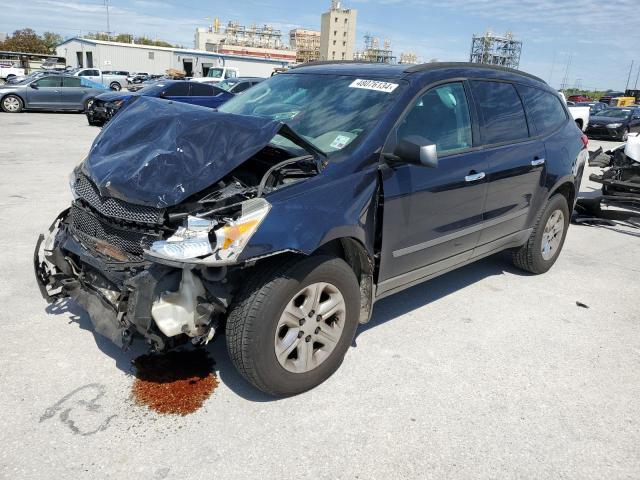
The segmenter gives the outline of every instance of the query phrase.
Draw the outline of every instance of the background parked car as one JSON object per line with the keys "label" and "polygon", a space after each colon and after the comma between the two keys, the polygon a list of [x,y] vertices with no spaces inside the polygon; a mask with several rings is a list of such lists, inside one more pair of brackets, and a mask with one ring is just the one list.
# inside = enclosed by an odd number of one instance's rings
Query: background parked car
{"label": "background parked car", "polygon": [[101,93],[105,92],[107,88],[83,78],[66,75],[48,75],[39,78],[29,79],[15,85],[6,85],[0,86],[0,106],[4,112],[17,113],[25,109],[54,110],[76,110],[83,111],[91,106],[94,98]]}
{"label": "background parked car", "polygon": [[71,74],[75,76],[84,77],[94,82],[99,83],[108,87],[112,90],[118,91],[127,86],[128,83],[126,75],[106,74],[99,69],[91,68],[82,68],[71,71]]}
{"label": "background parked car", "polygon": [[233,94],[216,86],[181,80],[167,80],[154,83],[137,92],[106,92],[96,97],[95,101],[86,111],[87,118],[90,125],[101,126],[116,114],[119,109],[138,96],[147,96],[161,98],[178,102],[192,104],[212,108],[216,108],[235,96]]}
{"label": "background parked car", "polygon": [[[235,94],[239,94],[250,88],[255,85],[265,80],[265,78],[259,77],[237,77],[235,78],[231,78],[218,83],[217,82],[217,86]],[[207,81],[202,83],[208,83]]]}
{"label": "background parked car", "polygon": [[595,115],[602,110],[609,108],[608,105],[605,104],[601,102],[589,101],[591,102],[577,102],[573,105],[576,106],[589,107],[590,113],[591,116]]}
{"label": "background parked car", "polygon": [[604,95],[597,100],[608,105],[612,98],[624,96],[624,92],[620,92],[613,91],[609,92],[608,92]]}
{"label": "background parked car", "polygon": [[578,102],[588,102],[592,100],[592,99],[587,96],[583,95],[572,95],[567,98],[567,101]]}
{"label": "background parked car", "polygon": [[10,62],[2,61],[4,62],[0,62],[0,85],[11,79],[17,77],[26,75],[24,69],[17,67],[14,63]]}
{"label": "background parked car", "polygon": [[588,136],[595,137],[612,138],[626,141],[630,132],[640,132],[640,108],[634,107],[626,107],[624,108],[608,108],[599,112],[596,116],[592,117],[587,128],[586,132]]}

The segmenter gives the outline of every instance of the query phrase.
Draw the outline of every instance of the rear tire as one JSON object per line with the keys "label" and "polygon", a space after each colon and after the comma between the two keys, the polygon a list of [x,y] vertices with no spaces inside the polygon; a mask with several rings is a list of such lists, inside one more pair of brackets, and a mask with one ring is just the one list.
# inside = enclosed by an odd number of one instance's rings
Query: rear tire
{"label": "rear tire", "polygon": [[122,87],[121,86],[120,84],[116,82],[112,82],[110,85],[110,89],[116,91],[120,91]]}
{"label": "rear tire", "polygon": [[[341,259],[329,256],[316,256],[301,259],[296,258],[286,262],[274,262],[254,273],[237,295],[227,318],[226,338],[229,355],[234,365],[243,377],[257,388],[270,395],[284,397],[302,393],[322,383],[338,369],[352,341],[357,327],[360,302],[360,292],[356,276],[348,264]],[[324,341],[322,335],[333,337],[330,341]],[[333,308],[335,298],[340,308]],[[318,312],[328,312],[323,319]]]}
{"label": "rear tire", "polygon": [[22,111],[24,107],[24,104],[21,98],[16,95],[11,94],[6,96],[2,99],[1,106],[2,110],[7,113],[18,113]]}
{"label": "rear tire", "polygon": [[551,268],[557,259],[565,241],[570,219],[570,215],[566,198],[559,193],[550,198],[545,207],[541,212],[526,244],[512,254],[513,264],[521,269],[537,274],[545,273]]}

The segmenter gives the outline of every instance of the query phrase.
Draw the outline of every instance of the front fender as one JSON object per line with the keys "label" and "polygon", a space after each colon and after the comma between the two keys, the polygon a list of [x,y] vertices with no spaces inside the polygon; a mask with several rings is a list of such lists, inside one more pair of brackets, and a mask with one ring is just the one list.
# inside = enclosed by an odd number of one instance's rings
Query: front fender
{"label": "front fender", "polygon": [[277,195],[266,197],[272,204],[272,209],[240,256],[238,261],[244,261],[284,251],[296,251],[306,254],[310,254],[322,245],[334,239],[349,237],[359,240],[372,256],[373,251],[374,227],[378,179],[376,166],[372,166],[365,171],[356,172],[340,178],[327,178],[322,174],[305,182],[310,188],[297,188],[298,192],[287,196],[284,191]]}

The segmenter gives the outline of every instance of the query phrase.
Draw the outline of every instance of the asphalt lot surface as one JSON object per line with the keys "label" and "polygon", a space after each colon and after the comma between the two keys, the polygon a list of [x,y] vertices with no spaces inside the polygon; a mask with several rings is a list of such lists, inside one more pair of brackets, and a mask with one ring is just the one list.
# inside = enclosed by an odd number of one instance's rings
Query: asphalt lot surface
{"label": "asphalt lot surface", "polygon": [[[0,315],[2,319],[1,380],[0,478],[25,479],[80,478],[192,479],[313,478],[339,479],[448,478],[554,478],[599,479],[640,478],[640,239],[636,230],[571,225],[562,254],[553,269],[543,276],[526,275],[513,267],[505,254],[492,257],[378,302],[372,321],[361,329],[340,370],[324,384],[304,395],[275,401],[250,388],[232,368],[221,337],[208,347],[221,382],[202,409],[185,417],[154,414],[131,401],[131,361],[143,348],[124,353],[93,333],[86,313],[74,305],[48,307],[39,295],[32,269],[32,254],[36,238],[71,201],[67,175],[84,157],[98,129],[87,125],[84,114],[0,114]],[[593,192],[597,187],[583,180],[583,191]]]}

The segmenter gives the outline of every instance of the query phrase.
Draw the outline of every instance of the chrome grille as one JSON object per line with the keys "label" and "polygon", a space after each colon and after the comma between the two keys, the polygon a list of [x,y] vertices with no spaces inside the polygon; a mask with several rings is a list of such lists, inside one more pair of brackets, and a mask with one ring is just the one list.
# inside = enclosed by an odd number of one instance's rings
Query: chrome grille
{"label": "chrome grille", "polygon": [[87,202],[90,206],[103,215],[122,220],[139,223],[153,224],[158,225],[163,223],[163,218],[164,210],[145,206],[132,204],[115,198],[101,196],[97,188],[89,178],[80,173],[75,180],[74,188],[77,195]]}

